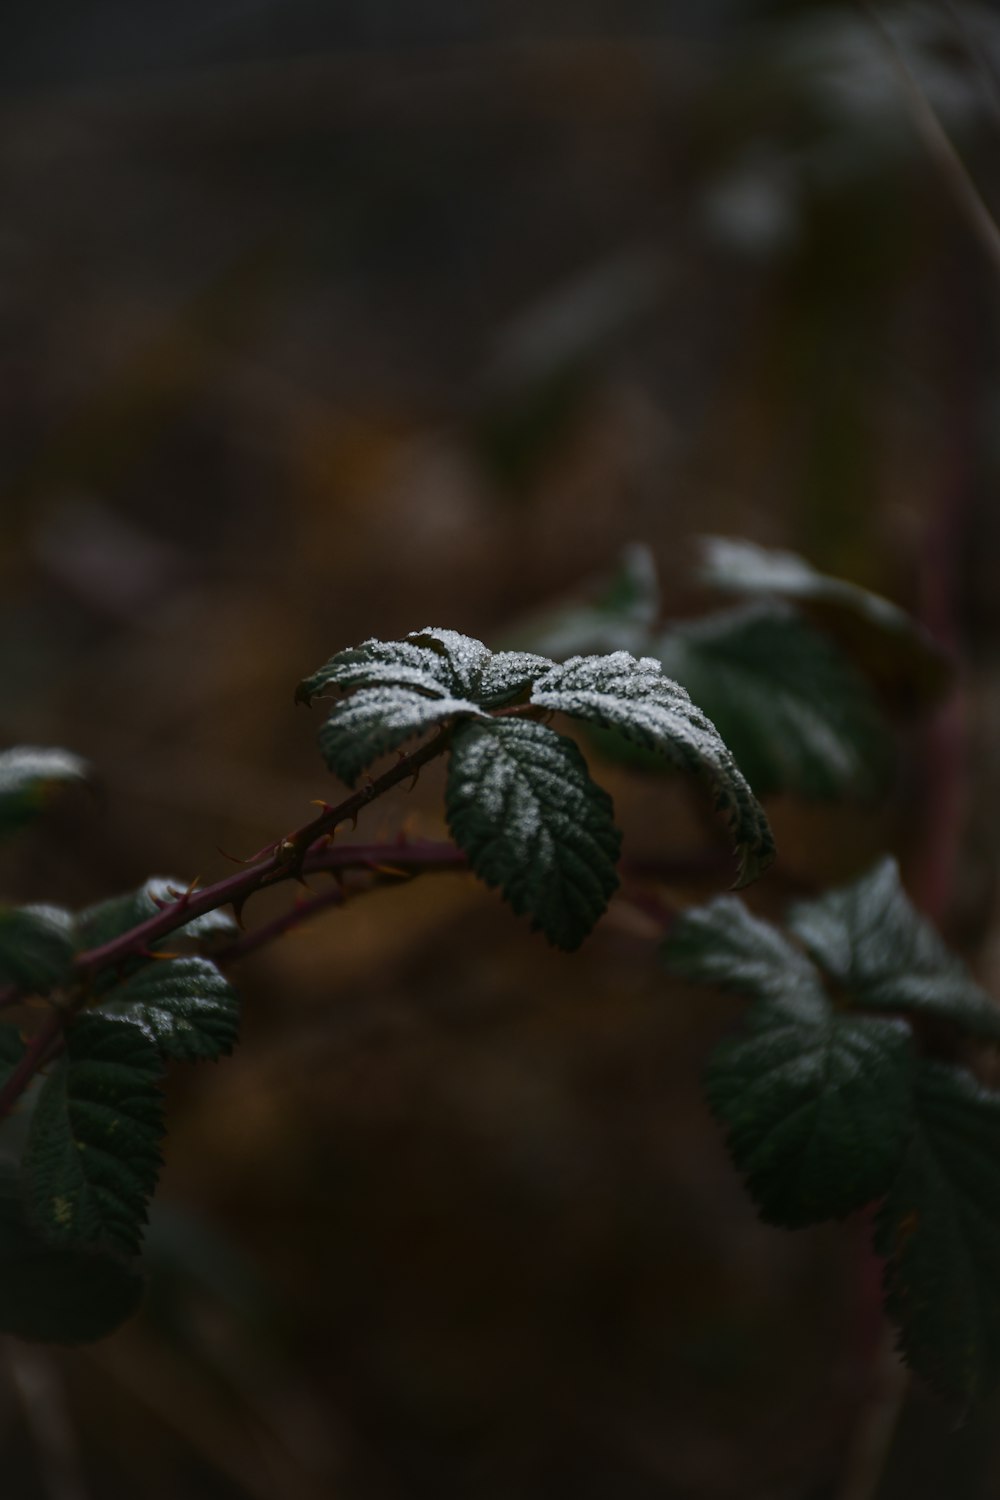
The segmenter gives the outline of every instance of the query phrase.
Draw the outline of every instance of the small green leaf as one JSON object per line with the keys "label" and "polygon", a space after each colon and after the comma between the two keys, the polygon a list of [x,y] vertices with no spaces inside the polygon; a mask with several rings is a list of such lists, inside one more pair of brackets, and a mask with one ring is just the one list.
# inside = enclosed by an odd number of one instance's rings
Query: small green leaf
{"label": "small green leaf", "polygon": [[136,1263],[112,1253],[72,1248],[54,1248],[36,1235],[27,1222],[20,1198],[16,1173],[6,1167],[0,1175],[0,1332],[30,1340],[69,1344],[91,1342],[109,1334],[136,1311],[143,1294],[143,1279]]}
{"label": "small green leaf", "polygon": [[942,650],[912,617],[889,601],[847,581],[820,573],[801,557],[789,552],[768,550],[745,540],[705,536],[701,541],[700,579],[714,588],[746,596],[784,599],[792,602],[850,649],[866,674],[894,694],[916,702],[936,700],[948,689],[955,671]]}
{"label": "small green leaf", "polygon": [[870,795],[883,784],[891,762],[891,740],[888,726],[866,681],[837,647],[786,606],[763,604],[714,615],[672,628],[662,636],[654,649],[667,675],[682,683],[694,702],[710,717],[758,795],[789,791],[819,799],[855,794]]}
{"label": "small green leaf", "polygon": [[711,787],[717,809],[724,812],[734,836],[740,863],[737,884],[744,885],[762,873],[774,859],[774,845],[767,818],[714,725],[691,701],[684,689],[664,675],[659,662],[647,656],[638,660],[622,650],[606,656],[575,657],[551,669],[533,685],[531,703],[616,730],[642,748],[659,753],[673,763],[705,779]]}
{"label": "small green leaf", "polygon": [[573,742],[535,722],[511,718],[460,726],[453,737],[446,795],[447,816],[453,836],[469,858],[471,868],[490,886],[498,887],[517,914],[528,913],[553,944],[568,949],[576,948],[601,916],[617,883],[615,865],[620,849],[620,836],[614,825],[611,798],[591,780],[582,756]]}
{"label": "small green leaf", "polygon": [[28,1134],[23,1163],[23,1186],[29,1219],[37,1233],[54,1246],[110,1249],[132,1255],[139,1249],[148,1200],[154,1189],[161,1160],[159,1146],[163,1131],[163,1108],[159,1085],[162,1067],[156,1047],[135,1027],[91,1013],[79,1017],[66,1031],[66,1051],[53,1067],[40,1092]]}
{"label": "small green leaf", "polygon": [[[152,876],[139,889],[109,898],[78,913],[76,917],[76,943],[80,951],[99,947],[155,916],[163,907],[176,901],[186,888],[186,882],[168,877]],[[199,939],[234,936],[238,929],[232,915],[220,909],[195,918],[170,934],[166,941],[170,947],[182,936]]]}
{"label": "small green leaf", "polygon": [[790,1020],[797,1018],[807,1023],[821,1023],[827,1016],[827,1000],[820,975],[808,958],[790,943],[775,926],[751,915],[742,901],[732,896],[721,896],[703,906],[687,910],[675,920],[662,947],[663,962],[669,973],[693,982],[730,990],[752,999],[766,1001]]}
{"label": "small green leaf", "polygon": [[0,984],[13,984],[28,992],[43,994],[71,978],[74,952],[72,915],[59,907],[40,906],[0,907]]}
{"label": "small green leaf", "polygon": [[916,1121],[911,1140],[876,1221],[875,1247],[886,1259],[884,1284],[888,1313],[899,1328],[901,1347],[908,1362],[928,1384],[943,1394],[969,1402],[987,1393],[1000,1379],[1000,1096],[979,1086],[966,1071],[926,1061],[918,1071]]}
{"label": "small green leaf", "polygon": [[712,1054],[705,1078],[712,1110],[728,1128],[728,1144],[735,1165],[742,1173],[764,1220],[793,1228],[845,1215],[880,1197],[889,1185],[909,1130],[914,1060],[911,1032],[904,1022],[855,1017],[827,1008],[822,1020],[789,1019],[785,1007],[758,1000],[748,1016],[748,1034],[725,1040]]}
{"label": "small green leaf", "polygon": [[348,699],[336,705],[320,731],[319,743],[327,765],[349,786],[353,786],[359,774],[381,755],[400,746],[406,741],[450,719],[460,717],[485,717],[481,709],[470,701],[448,697],[431,698],[407,688],[381,687],[361,689]]}
{"label": "small green leaf", "polygon": [[67,785],[85,782],[89,773],[86,763],[79,757],[66,750],[54,748],[16,747],[0,752],[0,837],[6,836],[42,813],[56,793]]}
{"label": "small green leaf", "polygon": [[106,994],[100,1003],[100,1013],[137,1027],[167,1057],[179,1059],[217,1058],[232,1051],[238,1035],[239,1009],[236,993],[213,962],[201,957],[184,957],[172,960],[148,963],[138,972]]}
{"label": "small green leaf", "polygon": [[897,863],[891,858],[882,861],[856,881],[792,908],[787,922],[825,972],[846,992],[854,1005],[869,1010],[931,1015],[955,1023],[971,1034],[1000,1041],[1000,1006],[971,979],[961,961],[949,951],[932,926],[912,907],[901,886]]}

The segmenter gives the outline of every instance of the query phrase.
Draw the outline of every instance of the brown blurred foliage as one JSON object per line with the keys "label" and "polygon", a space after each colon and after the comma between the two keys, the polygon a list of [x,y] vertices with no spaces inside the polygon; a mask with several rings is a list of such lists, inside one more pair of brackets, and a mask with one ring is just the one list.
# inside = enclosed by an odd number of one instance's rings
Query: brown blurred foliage
{"label": "brown blurred foliage", "polygon": [[[566,592],[637,537],[652,545],[673,611],[694,609],[688,538],[710,530],[792,547],[918,612],[963,658],[961,775],[954,799],[949,931],[997,979],[997,277],[941,164],[925,152],[886,54],[860,8],[721,4],[389,6],[180,5],[170,27],[112,4],[71,8],[14,6],[0,104],[0,591],[3,742],[69,745],[99,768],[98,799],[72,802],[2,859],[3,889],[20,900],[92,901],[159,872],[208,878],[307,816],[309,799],[332,794],[293,685],[339,646],[439,623],[499,644],[518,617]],[[654,925],[621,906],[577,956],[556,954],[467,879],[440,875],[360,901],[244,964],[245,1037],[234,1059],[172,1077],[166,1171],[149,1243],[154,1277],[144,1316],[103,1346],[67,1353],[11,1348],[0,1397],[5,1499],[552,1500],[801,1500],[834,1495],[865,1391],[871,1347],[856,1223],[791,1236],[758,1225],[699,1093],[700,1064],[738,1007],[667,983],[656,967]],[[958,3],[895,11],[899,42],[989,203],[1000,208],[995,17]],[[772,809],[786,868],[818,881],[851,873],[880,847],[901,849],[922,880],[930,726],[911,727],[898,791],[882,809]],[[958,1432],[917,1391],[904,1414],[883,1495],[993,1497],[1000,1456],[985,1419]],[[616,770],[609,779],[631,847],[661,855],[695,848],[704,831],[683,792]],[[369,812],[359,836],[441,832],[439,782],[433,774]]]}

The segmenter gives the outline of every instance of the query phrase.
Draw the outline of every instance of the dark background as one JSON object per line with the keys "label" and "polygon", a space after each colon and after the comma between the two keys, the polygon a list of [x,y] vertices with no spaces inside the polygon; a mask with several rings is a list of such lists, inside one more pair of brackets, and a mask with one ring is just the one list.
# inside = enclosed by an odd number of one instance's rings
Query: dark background
{"label": "dark background", "polygon": [[[170,6],[10,0],[0,44],[0,730],[4,743],[67,744],[100,768],[99,800],[70,803],[2,859],[11,897],[86,903],[160,873],[209,879],[308,815],[309,799],[334,794],[293,685],[341,645],[439,624],[500,644],[520,620],[645,540],[660,564],[670,611],[692,611],[691,538],[714,531],[790,547],[913,610],[961,655],[959,779],[949,812],[945,926],[988,984],[997,982],[998,470],[997,252],[976,224],[963,171],[920,137],[921,100],[938,114],[987,204],[1000,211],[1000,22],[993,7],[943,3],[879,7],[900,50],[893,56],[864,6],[697,1],[175,0]],[[699,1093],[700,1064],[739,1006],[666,982],[649,921],[619,905],[578,956],[556,954],[478,886],[438,875],[360,902],[244,963],[245,1039],[234,1059],[172,1077],[167,1165],[148,1245],[155,1272],[144,1316],[107,1343],[67,1354],[6,1344],[0,1374],[3,1500],[258,1500],[846,1500],[843,1460],[863,1415],[876,1342],[862,1224],[787,1234],[758,1225]],[[901,851],[916,891],[928,880],[929,721],[909,730],[897,790],[878,809],[771,808],[786,866],[820,880],[851,875],[881,847]],[[880,1495],[992,1497],[1000,1490],[992,1410],[961,1425],[917,1389],[908,1396]],[[664,854],[692,849],[701,828],[682,789],[610,771],[625,836]],[[365,814],[358,837],[440,833],[440,781],[433,774]]]}

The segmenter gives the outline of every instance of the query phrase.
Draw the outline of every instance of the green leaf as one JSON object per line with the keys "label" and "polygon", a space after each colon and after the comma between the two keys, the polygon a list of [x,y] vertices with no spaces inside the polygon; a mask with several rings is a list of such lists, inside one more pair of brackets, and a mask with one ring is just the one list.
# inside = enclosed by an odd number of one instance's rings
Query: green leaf
{"label": "green leaf", "polygon": [[8,1168],[0,1174],[0,1331],[25,1339],[68,1344],[91,1342],[109,1334],[136,1311],[143,1294],[143,1278],[135,1262],[111,1253],[73,1248],[55,1248],[39,1238],[27,1222],[21,1201],[16,1173]]}
{"label": "green leaf", "polygon": [[866,681],[837,647],[786,606],[764,604],[715,615],[669,629],[654,648],[667,675],[679,681],[714,724],[758,795],[789,791],[818,799],[854,794],[870,795],[883,785],[892,760],[889,728]]}
{"label": "green leaf", "polygon": [[449,719],[460,717],[486,717],[471,701],[449,697],[429,698],[411,689],[392,687],[362,688],[348,699],[336,705],[319,734],[320,747],[328,766],[349,786],[353,786],[359,774],[381,755],[400,746],[409,739]]}
{"label": "green leaf", "polygon": [[559,659],[578,654],[626,650],[639,653],[649,648],[651,630],[659,614],[660,599],[656,567],[651,551],[644,544],[634,543],[623,548],[616,571],[593,582],[587,591],[593,596],[593,603],[572,602],[555,608],[527,622],[518,634],[546,656]]}
{"label": "green leaf", "polygon": [[498,887],[517,914],[526,913],[554,944],[567,949],[576,948],[598,920],[618,882],[614,867],[621,848],[610,797],[590,779],[583,757],[573,742],[535,722],[512,718],[459,726],[453,737],[446,795],[447,818],[455,840],[468,856],[472,870],[490,886]]}
{"label": "green leaf", "polygon": [[772,925],[750,915],[738,899],[725,897],[679,916],[663,946],[667,970],[682,978],[737,991],[753,999],[742,1033],[721,1043],[709,1062],[705,1083],[714,1112],[727,1127],[730,1153],[766,1221],[791,1228],[847,1214],[884,1193],[904,1145],[909,1124],[914,1052],[909,1028],[901,1022],[855,1016],[833,1009],[817,968]]}
{"label": "green leaf", "polygon": [[87,765],[81,758],[64,749],[52,748],[16,747],[0,752],[0,837],[6,836],[43,812],[57,792],[69,784],[85,782],[89,774]]}
{"label": "green leaf", "polygon": [[[80,951],[99,947],[155,916],[163,907],[176,901],[186,888],[186,882],[168,877],[152,876],[138,889],[115,896],[86,908],[76,915],[76,943]],[[217,937],[232,937],[239,930],[233,916],[222,910],[215,910],[195,918],[170,934],[166,942],[172,946],[181,936],[205,940]]]}
{"label": "green leaf", "polygon": [[163,1108],[159,1085],[162,1066],[156,1047],[134,1026],[85,1013],[66,1029],[66,1052],[54,1065],[39,1094],[24,1153],[23,1186],[29,1219],[37,1233],[54,1246],[104,1248],[133,1255],[139,1248],[148,1200],[154,1190],[161,1159],[159,1145],[163,1130]]}
{"label": "green leaf", "polygon": [[765,549],[745,540],[716,537],[702,537],[700,579],[718,590],[749,596],[788,599],[848,647],[867,674],[891,693],[916,702],[934,701],[948,689],[955,672],[945,653],[913,618],[891,602],[847,581],[822,574],[795,553]]}
{"label": "green leaf", "polygon": [[810,1022],[790,1018],[783,1006],[756,1001],[748,1018],[749,1033],[720,1043],[710,1059],[706,1075],[708,1097],[716,1115],[728,1128],[729,1149],[765,1221],[790,1228],[843,1216],[880,1197],[887,1190],[909,1129],[914,1059],[911,1033],[904,1022],[850,1016],[826,1006],[823,1018]]}
{"label": "green leaf", "polygon": [[888,1312],[900,1331],[900,1344],[907,1360],[928,1384],[943,1394],[970,1401],[983,1395],[1000,1380],[1000,1096],[981,1087],[965,1071],[926,1061],[918,1073],[915,1128],[898,1172],[877,1217],[875,1247],[887,1260],[883,1280]]}
{"label": "green leaf", "polygon": [[665,966],[672,975],[694,982],[734,991],[746,997],[767,1002],[790,1019],[816,1023],[826,1019],[827,1001],[820,975],[808,958],[771,924],[753,916],[742,901],[732,896],[721,896],[703,906],[687,910],[673,923],[661,951]]}
{"label": "green leaf", "polygon": [[622,650],[607,656],[576,657],[551,669],[533,685],[531,703],[616,730],[641,747],[664,755],[669,761],[705,779],[711,787],[717,809],[725,813],[734,836],[739,859],[738,885],[746,884],[763,872],[774,858],[774,845],[767,818],[714,725],[691,701],[684,689],[664,675],[659,662],[647,656],[638,660]]}
{"label": "green leaf", "polygon": [[13,984],[28,992],[43,994],[71,978],[74,953],[72,916],[61,908],[40,906],[0,907],[0,984]]}
{"label": "green leaf", "polygon": [[100,1002],[100,1013],[137,1027],[167,1057],[179,1059],[217,1058],[232,1051],[238,1035],[239,1009],[236,992],[213,963],[202,957],[186,957],[147,964],[130,978],[110,991]]}
{"label": "green leaf", "polygon": [[852,1004],[868,1010],[930,1015],[955,1023],[970,1034],[1000,1041],[1000,1006],[971,979],[961,961],[949,951],[933,927],[912,907],[902,888],[896,861],[885,859],[859,879],[816,900],[792,907],[788,924],[827,974],[847,993]]}

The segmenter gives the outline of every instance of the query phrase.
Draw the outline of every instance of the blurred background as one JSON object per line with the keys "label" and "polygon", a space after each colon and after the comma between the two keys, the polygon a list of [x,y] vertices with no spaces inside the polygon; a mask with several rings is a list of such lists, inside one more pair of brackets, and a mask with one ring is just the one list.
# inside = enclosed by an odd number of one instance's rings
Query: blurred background
{"label": "blurred background", "polygon": [[[501,644],[639,540],[657,559],[668,614],[696,613],[691,538],[712,531],[788,548],[911,609],[962,661],[959,696],[907,728],[898,786],[876,809],[770,804],[788,879],[846,878],[883,847],[903,853],[908,878],[988,984],[999,981],[999,477],[1000,17],[992,4],[815,4],[730,0],[176,0],[169,6],[10,0],[0,62],[0,739],[71,747],[99,768],[98,800],[70,800],[2,860],[3,890],[17,900],[95,901],[157,873],[214,879],[336,792],[314,748],[318,717],[292,705],[294,683],[341,646],[435,624]],[[438,875],[369,896],[243,963],[244,1039],[235,1058],[171,1077],[166,1171],[148,1242],[154,1274],[144,1314],[107,1343],[66,1353],[7,1344],[0,1379],[4,1500],[515,1500],[846,1500],[845,1457],[864,1414],[874,1348],[862,1225],[849,1223],[791,1235],[759,1225],[700,1095],[700,1064],[740,1007],[667,981],[655,964],[656,922],[620,903],[578,956],[556,953],[467,878]],[[1000,1491],[995,1409],[964,1424],[913,1389],[878,1494],[994,1498]],[[705,830],[683,789],[613,767],[606,775],[631,849],[661,856],[696,851]],[[366,813],[357,837],[441,836],[439,777]]]}

